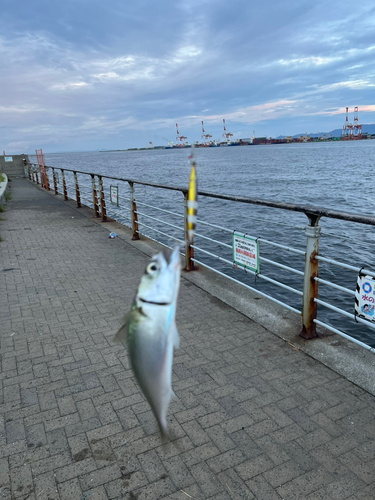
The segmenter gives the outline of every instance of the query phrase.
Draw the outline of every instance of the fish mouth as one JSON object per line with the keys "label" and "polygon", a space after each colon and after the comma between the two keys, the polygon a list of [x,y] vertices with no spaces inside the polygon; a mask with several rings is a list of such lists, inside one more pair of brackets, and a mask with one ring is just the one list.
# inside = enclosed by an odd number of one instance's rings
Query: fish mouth
{"label": "fish mouth", "polygon": [[142,298],[139,297],[139,300],[144,303],[156,305],[165,306],[172,304],[169,302],[159,302],[146,300]]}

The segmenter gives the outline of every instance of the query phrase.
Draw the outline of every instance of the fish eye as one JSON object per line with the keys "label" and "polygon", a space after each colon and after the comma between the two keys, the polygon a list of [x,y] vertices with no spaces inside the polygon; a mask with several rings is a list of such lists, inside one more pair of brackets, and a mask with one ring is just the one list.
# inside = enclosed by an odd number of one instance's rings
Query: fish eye
{"label": "fish eye", "polygon": [[158,269],[158,267],[156,263],[155,262],[151,262],[147,267],[146,270],[147,273],[151,274],[155,273]]}

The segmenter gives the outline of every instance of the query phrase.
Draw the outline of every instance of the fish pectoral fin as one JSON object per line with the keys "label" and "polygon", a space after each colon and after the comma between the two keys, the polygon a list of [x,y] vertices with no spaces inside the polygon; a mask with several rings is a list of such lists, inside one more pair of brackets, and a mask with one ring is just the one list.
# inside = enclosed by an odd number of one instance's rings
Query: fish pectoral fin
{"label": "fish pectoral fin", "polygon": [[121,343],[126,345],[127,333],[126,328],[126,324],[124,324],[118,331],[113,338],[113,341],[116,343]]}
{"label": "fish pectoral fin", "polygon": [[179,348],[180,341],[179,336],[175,322],[174,322],[172,326],[171,327],[171,339],[174,347],[177,349]]}

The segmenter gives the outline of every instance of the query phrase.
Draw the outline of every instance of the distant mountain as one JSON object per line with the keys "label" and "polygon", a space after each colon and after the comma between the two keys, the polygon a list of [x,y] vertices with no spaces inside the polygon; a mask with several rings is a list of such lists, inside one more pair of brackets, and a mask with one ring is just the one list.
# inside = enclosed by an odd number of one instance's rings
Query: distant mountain
{"label": "distant mountain", "polygon": [[[330,134],[334,137],[341,137],[342,133],[342,128],[338,129],[335,129],[329,132],[309,133],[308,135],[311,137],[322,137],[324,134],[326,137]],[[365,133],[371,134],[375,134],[375,124],[363,124],[362,127],[362,132]],[[305,133],[301,133],[292,136],[293,138],[297,138],[300,136],[304,136],[307,134]],[[283,138],[286,136],[279,136]]]}

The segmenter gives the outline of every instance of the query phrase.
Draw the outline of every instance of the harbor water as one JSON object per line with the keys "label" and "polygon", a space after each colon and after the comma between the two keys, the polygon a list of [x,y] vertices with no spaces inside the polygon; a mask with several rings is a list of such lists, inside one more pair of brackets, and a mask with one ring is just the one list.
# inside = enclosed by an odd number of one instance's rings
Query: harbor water
{"label": "harbor water", "polygon": [[[316,206],[342,211],[373,216],[375,207],[374,179],[375,161],[375,140],[208,148],[195,149],[199,190],[290,203]],[[190,168],[188,158],[192,150],[186,149],[45,154],[45,164],[52,167],[71,169],[130,179],[180,186],[187,186]],[[306,244],[304,230],[308,217],[300,213],[202,197],[199,201],[199,219],[230,229],[302,250]],[[322,233],[319,244],[319,255],[358,267],[374,269],[375,227],[323,218],[320,222]],[[319,298],[353,314],[353,319],[342,316],[322,306],[318,310],[318,319],[370,345],[375,347],[375,330],[356,323],[354,317],[354,297],[323,285],[319,285]],[[247,274],[196,250],[195,257],[209,265],[301,310],[301,297]],[[136,200],[169,210],[182,213],[182,193],[135,185]],[[355,291],[357,273],[333,265],[320,263],[319,277]],[[303,271],[304,257],[260,243],[260,255]],[[261,273],[302,291],[302,277],[262,262]],[[231,234],[198,223],[197,233],[231,244]],[[194,244],[231,261],[231,252],[197,237]],[[181,226],[183,220],[173,219],[139,205],[139,211]],[[144,219],[144,223],[183,239],[183,233],[167,229],[159,223]],[[172,240],[145,229],[143,233],[172,246]],[[128,197],[127,184],[119,183],[119,195]]]}

